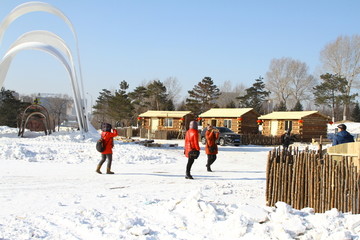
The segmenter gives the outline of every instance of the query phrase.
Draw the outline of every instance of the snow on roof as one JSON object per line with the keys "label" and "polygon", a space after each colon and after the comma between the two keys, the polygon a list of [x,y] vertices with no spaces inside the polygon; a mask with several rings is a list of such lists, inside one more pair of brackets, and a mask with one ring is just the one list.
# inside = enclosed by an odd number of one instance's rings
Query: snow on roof
{"label": "snow on roof", "polygon": [[250,111],[254,111],[255,113],[257,112],[252,109],[254,108],[213,108],[199,115],[199,117],[239,117],[246,113],[247,113]]}
{"label": "snow on roof", "polygon": [[165,117],[180,118],[185,116],[186,115],[191,113],[191,111],[156,111],[150,110],[146,112],[139,115],[139,117]]}
{"label": "snow on roof", "polygon": [[278,112],[272,112],[272,113],[260,116],[259,119],[302,119],[302,118],[313,114],[317,114],[325,118],[329,118],[329,117],[316,111],[286,111],[280,112],[280,111]]}

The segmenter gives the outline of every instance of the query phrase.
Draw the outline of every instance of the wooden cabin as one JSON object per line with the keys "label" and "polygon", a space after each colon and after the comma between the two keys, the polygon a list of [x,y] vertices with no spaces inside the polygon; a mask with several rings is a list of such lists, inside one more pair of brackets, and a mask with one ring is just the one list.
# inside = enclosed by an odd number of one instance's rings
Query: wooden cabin
{"label": "wooden cabin", "polygon": [[260,115],[252,108],[213,108],[199,115],[199,119],[201,119],[202,126],[205,127],[209,124],[213,126],[222,127],[226,127],[239,134],[254,134],[258,133],[258,124],[257,120]]}
{"label": "wooden cabin", "polygon": [[269,114],[260,116],[258,120],[262,120],[262,134],[266,136],[280,136],[286,132],[289,128],[291,130],[291,134],[297,135],[299,141],[311,142],[313,138],[317,139],[321,136],[326,139],[327,135],[327,125],[330,120],[330,117],[322,114],[317,111],[288,111],[286,112],[273,112]]}
{"label": "wooden cabin", "polygon": [[176,131],[185,130],[188,128],[190,121],[194,120],[194,115],[189,111],[154,111],[150,110],[146,112],[139,115],[138,120],[140,123],[142,128],[149,130],[153,133],[156,131],[161,130]]}

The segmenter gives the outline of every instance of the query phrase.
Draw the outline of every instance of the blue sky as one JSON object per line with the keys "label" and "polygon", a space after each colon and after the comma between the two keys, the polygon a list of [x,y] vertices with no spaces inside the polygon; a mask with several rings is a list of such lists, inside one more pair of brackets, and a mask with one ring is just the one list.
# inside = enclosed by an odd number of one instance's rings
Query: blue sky
{"label": "blue sky", "polygon": [[[145,81],[157,79],[163,81],[169,77],[176,77],[182,85],[182,96],[206,76],[211,77],[216,85],[220,86],[227,80],[235,84],[242,83],[249,88],[259,76],[265,76],[272,58],[289,57],[307,63],[312,74],[320,65],[319,54],[326,44],[335,40],[338,36],[360,34],[360,1],[309,0],[295,1],[260,0],[256,1],[172,0],[54,0],[45,1],[61,10],[72,22],[78,34],[85,92],[95,100],[102,89],[117,89],[121,80],[126,80],[130,85],[130,91]],[[16,56],[11,66],[4,87],[22,93],[66,93],[71,95],[70,80],[63,66],[54,57],[42,52],[27,49]],[[10,25],[0,46],[1,58],[12,42],[25,32],[33,30],[49,30],[61,36],[73,48],[74,40],[66,24],[56,17],[48,13],[38,12],[24,15]],[[0,17],[1,21],[15,6],[28,1],[21,0],[0,0]]]}

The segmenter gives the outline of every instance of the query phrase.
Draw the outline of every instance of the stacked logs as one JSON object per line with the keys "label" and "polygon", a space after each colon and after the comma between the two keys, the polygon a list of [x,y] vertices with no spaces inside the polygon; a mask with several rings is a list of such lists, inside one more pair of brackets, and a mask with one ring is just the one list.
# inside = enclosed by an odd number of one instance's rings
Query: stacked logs
{"label": "stacked logs", "polygon": [[341,161],[334,160],[328,155],[321,156],[320,152],[312,151],[299,151],[296,149],[290,149],[287,151],[279,148],[269,152],[266,174],[266,198],[268,206],[274,206],[276,202],[282,201],[287,203],[296,209],[301,209],[307,207],[313,208],[315,212],[322,213],[336,207],[339,211],[346,212],[351,212],[354,214],[360,214],[360,175],[357,168],[350,159],[344,155]]}

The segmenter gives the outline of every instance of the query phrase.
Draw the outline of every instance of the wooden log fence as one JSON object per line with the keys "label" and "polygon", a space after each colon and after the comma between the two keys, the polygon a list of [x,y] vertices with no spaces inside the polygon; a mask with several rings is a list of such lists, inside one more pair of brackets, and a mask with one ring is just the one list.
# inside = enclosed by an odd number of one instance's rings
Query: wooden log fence
{"label": "wooden log fence", "polygon": [[340,212],[349,212],[356,214],[360,214],[360,172],[349,157],[343,156],[342,160],[333,160],[331,156],[326,153],[323,157],[319,151],[300,151],[297,149],[290,149],[286,151],[279,147],[269,152],[266,173],[266,197],[267,205],[274,206],[276,202],[282,201],[287,203],[296,209],[301,209],[307,207],[313,208],[315,212],[322,213],[333,208],[337,208]]}
{"label": "wooden log fence", "polygon": [[241,144],[244,145],[281,145],[281,137],[277,136],[266,136],[259,134],[240,134],[241,136]]}

